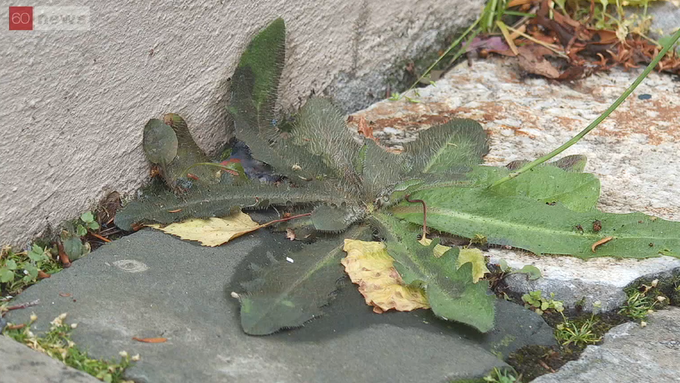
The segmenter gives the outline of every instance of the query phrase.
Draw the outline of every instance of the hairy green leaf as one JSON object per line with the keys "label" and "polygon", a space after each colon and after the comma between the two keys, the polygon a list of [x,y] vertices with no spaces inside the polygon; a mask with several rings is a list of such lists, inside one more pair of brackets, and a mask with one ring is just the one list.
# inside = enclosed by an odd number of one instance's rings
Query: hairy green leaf
{"label": "hairy green leaf", "polygon": [[445,124],[436,126],[419,133],[416,140],[404,145],[405,154],[411,157],[413,171],[429,173],[460,173],[462,169],[482,162],[482,157],[489,152],[486,133],[478,122],[468,119],[455,119]]}
{"label": "hairy green leaf", "polygon": [[275,126],[274,115],[278,86],[285,57],[285,24],[282,18],[278,18],[253,38],[241,57],[232,79],[231,88],[232,92],[229,109],[236,119],[241,120],[246,127],[254,130],[257,134],[266,139],[271,136]]}
{"label": "hairy green leaf", "polygon": [[365,209],[353,204],[339,206],[319,205],[312,211],[311,219],[315,229],[321,231],[338,233],[344,231],[353,223],[361,219],[363,219],[366,213]]}
{"label": "hairy green leaf", "polygon": [[339,260],[345,255],[343,248],[345,238],[370,239],[371,230],[365,226],[352,229],[343,236],[330,239],[323,239],[305,247],[300,251],[287,255],[286,261],[275,262],[266,268],[256,268],[255,279],[243,284],[246,293],[238,294],[241,307],[241,322],[244,332],[251,335],[267,335],[282,329],[302,326],[306,322],[323,314],[321,308],[331,300],[333,292],[337,289],[337,282],[344,274]]}
{"label": "hairy green leaf", "polygon": [[321,98],[312,98],[306,102],[300,111],[297,123],[293,131],[293,140],[296,145],[305,148],[310,153],[322,158],[327,167],[336,170],[334,175],[345,180],[359,187],[360,181],[354,167],[358,159],[360,146],[347,128],[341,111],[328,100]]}
{"label": "hairy green leaf", "polygon": [[334,168],[329,166],[322,155],[312,153],[286,139],[279,133],[274,111],[277,97],[278,86],[285,55],[285,25],[282,19],[277,19],[253,39],[242,56],[232,79],[230,104],[228,110],[232,114],[236,136],[249,147],[254,157],[272,166],[276,173],[292,178],[312,179],[329,175],[335,175]]}
{"label": "hairy green leaf", "polygon": [[[497,186],[492,189],[495,193],[501,196],[522,196],[537,200],[548,204],[561,203],[573,211],[585,211],[593,209],[596,205],[600,194],[600,182],[593,174],[587,173],[568,172],[554,166],[540,166],[518,177]],[[473,181],[476,186],[485,186],[509,174],[510,170],[503,167],[497,167],[477,166],[466,176]]]}
{"label": "hairy green leaf", "polygon": [[316,202],[337,203],[348,202],[336,193],[323,191],[311,188],[289,188],[266,184],[229,185],[219,184],[207,187],[192,189],[185,194],[178,196],[169,191],[162,192],[156,195],[132,201],[116,214],[115,224],[122,229],[128,231],[133,230],[133,225],[156,222],[165,224],[181,221],[188,218],[198,218],[221,217],[229,215],[235,208],[252,209],[261,209],[273,205],[302,204]]}
{"label": "hairy green leaf", "polygon": [[[608,256],[623,258],[642,258],[663,255],[680,256],[680,223],[667,221],[639,213],[625,214],[604,213],[596,210],[581,212],[573,211],[559,204],[552,206],[529,198],[501,196],[485,188],[440,188],[415,193],[413,198],[423,199],[427,205],[427,224],[435,229],[464,237],[471,238],[478,234],[485,236],[490,244],[510,246],[527,250],[537,254],[567,254],[585,258]],[[421,205],[402,203],[391,210],[396,216],[418,224],[423,222]],[[609,241],[593,248],[595,244],[610,237]],[[601,229],[594,228],[594,221],[600,221]]]}
{"label": "hairy green leaf", "polygon": [[379,146],[372,140],[367,140],[365,144],[365,158],[362,165],[363,171],[363,177],[364,195],[367,200],[371,201],[396,184],[405,179],[405,175],[409,169],[406,157],[389,152]]}
{"label": "hairy green leaf", "polygon": [[447,251],[440,257],[435,257],[434,249],[438,242],[436,238],[429,246],[425,246],[418,242],[417,238],[418,232],[409,229],[405,224],[386,214],[377,213],[373,216],[378,224],[385,239],[388,252],[395,260],[395,267],[405,283],[424,288],[428,301],[435,315],[447,319],[467,324],[474,327],[482,332],[490,331],[494,326],[494,308],[495,296],[488,294],[489,287],[486,281],[473,282],[472,263],[465,263],[459,269],[457,264],[459,249],[454,247]]}
{"label": "hairy green leaf", "polygon": [[174,159],[177,154],[178,146],[178,139],[173,129],[162,121],[158,119],[151,119],[145,126],[143,136],[143,147],[146,157],[151,163],[163,165],[170,163]]}
{"label": "hairy green leaf", "polygon": [[549,204],[560,202],[570,209],[577,211],[587,211],[595,208],[600,194],[600,182],[593,174],[587,173],[568,172],[553,166],[544,166],[536,168],[532,171],[497,186],[491,190],[502,196],[525,196]]}

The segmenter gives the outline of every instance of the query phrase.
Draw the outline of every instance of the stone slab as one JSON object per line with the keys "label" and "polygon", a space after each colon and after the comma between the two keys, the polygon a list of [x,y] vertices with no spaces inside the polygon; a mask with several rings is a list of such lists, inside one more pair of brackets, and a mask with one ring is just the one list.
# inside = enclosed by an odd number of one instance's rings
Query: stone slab
{"label": "stone slab", "polygon": [[[71,338],[95,357],[112,358],[123,350],[132,355],[139,353],[143,359],[128,370],[127,377],[138,382],[357,382],[376,381],[409,382],[419,381],[438,382],[482,375],[492,368],[506,365],[494,355],[504,355],[527,343],[554,344],[551,329],[534,313],[506,302],[498,302],[498,328],[490,334],[482,335],[468,327],[436,319],[428,310],[405,313],[374,314],[354,287],[344,286],[327,310],[327,315],[309,322],[304,328],[286,331],[264,337],[245,336],[240,327],[238,302],[229,296],[231,291],[239,291],[239,282],[248,278],[247,265],[252,261],[258,263],[268,251],[278,259],[302,244],[286,240],[284,234],[263,230],[240,238],[225,246],[208,249],[153,230],[143,230],[104,246],[61,272],[28,289],[16,299],[17,303],[41,298],[41,304],[28,310],[17,310],[8,314],[8,319],[15,322],[26,321],[32,310],[40,317],[32,329],[39,332],[48,328],[50,320],[61,312],[68,312],[70,321],[79,323]],[[131,337],[166,337],[167,343],[146,344],[133,341]]]}
{"label": "stone slab", "polygon": [[55,383],[59,382],[78,383],[96,383],[101,381],[86,373],[67,366],[61,362],[52,358],[45,354],[35,351],[24,345],[8,337],[0,335],[0,382],[5,383]]}
{"label": "stone slab", "polygon": [[630,322],[615,327],[606,334],[601,346],[588,346],[578,360],[567,363],[558,372],[539,377],[532,382],[537,383],[589,383],[593,382],[604,383],[641,382],[671,383],[680,381],[680,321],[680,308],[672,307],[659,311],[650,315],[647,327],[642,327],[637,323]]}

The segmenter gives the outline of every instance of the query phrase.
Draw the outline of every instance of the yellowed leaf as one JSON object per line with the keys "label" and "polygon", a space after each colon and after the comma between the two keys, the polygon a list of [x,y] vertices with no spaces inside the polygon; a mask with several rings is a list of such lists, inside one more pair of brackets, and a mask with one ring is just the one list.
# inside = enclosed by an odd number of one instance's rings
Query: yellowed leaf
{"label": "yellowed leaf", "polygon": [[480,249],[472,248],[461,248],[459,254],[457,261],[457,267],[460,268],[464,264],[468,262],[472,264],[472,275],[473,283],[477,283],[485,274],[490,272],[486,266],[486,263],[483,254]]}
{"label": "yellowed leaf", "polygon": [[225,218],[196,219],[189,219],[185,221],[168,225],[164,227],[158,224],[151,224],[146,226],[155,228],[169,234],[174,235],[186,240],[192,240],[197,241],[206,246],[213,247],[218,246],[240,236],[256,230],[264,226],[253,221],[246,213],[240,211]]}
{"label": "yellowed leaf", "polygon": [[400,311],[409,311],[420,308],[430,308],[423,289],[404,286],[401,278],[393,265],[393,260],[386,251],[385,245],[379,242],[368,242],[356,240],[345,239],[344,250],[348,254],[341,262],[353,283],[359,285],[359,291],[364,297],[367,304],[374,307],[374,312],[380,313],[393,309]]}
{"label": "yellowed leaf", "polygon": [[[440,258],[447,251],[452,247],[445,246],[438,244],[434,247],[433,253],[436,258]],[[418,241],[423,245],[428,247],[432,241],[432,240],[425,237]]]}
{"label": "yellowed leaf", "polygon": [[[472,248],[461,248],[459,254],[457,261],[457,267],[459,268],[464,264],[469,262],[473,265],[472,272],[473,283],[477,283],[485,274],[490,272],[486,266],[486,263],[483,254],[480,249]],[[434,249],[434,256],[438,258],[451,248],[449,247],[437,244]],[[419,242],[425,246],[429,246],[432,241],[431,239],[423,238]]]}

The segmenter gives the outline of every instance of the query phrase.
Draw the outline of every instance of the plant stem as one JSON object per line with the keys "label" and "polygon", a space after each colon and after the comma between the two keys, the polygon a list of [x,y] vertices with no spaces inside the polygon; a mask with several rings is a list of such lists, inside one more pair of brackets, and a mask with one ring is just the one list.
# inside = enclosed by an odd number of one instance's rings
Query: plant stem
{"label": "plant stem", "polygon": [[275,220],[265,223],[260,226],[260,228],[267,227],[271,225],[276,223],[283,222],[299,218],[310,216],[313,213],[303,213],[305,214],[301,214],[285,218]]}
{"label": "plant stem", "polygon": [[410,195],[405,195],[405,200],[410,203],[421,203],[423,207],[423,229],[422,240],[426,239],[427,229],[427,209],[425,201],[421,199],[412,200],[410,199]]}
{"label": "plant stem", "polygon": [[612,105],[595,120],[583,130],[571,139],[559,147],[548,154],[537,159],[505,177],[498,180],[489,186],[489,188],[495,187],[520,175],[549,160],[561,153],[576,143],[587,134],[596,127],[614,111],[637,87],[652,70],[653,70],[668,51],[680,37],[680,28],[663,47],[663,48],[647,67]]}

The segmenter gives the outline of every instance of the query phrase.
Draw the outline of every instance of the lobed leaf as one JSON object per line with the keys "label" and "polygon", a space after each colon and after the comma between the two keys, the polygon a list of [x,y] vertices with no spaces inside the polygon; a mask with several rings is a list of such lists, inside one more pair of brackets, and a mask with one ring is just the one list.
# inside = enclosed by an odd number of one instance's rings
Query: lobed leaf
{"label": "lobed leaf", "polygon": [[435,249],[438,244],[438,239],[433,240],[429,246],[424,246],[416,240],[417,232],[410,230],[402,223],[390,216],[376,212],[373,216],[386,240],[387,251],[396,261],[395,266],[405,283],[415,286],[419,286],[425,289],[428,301],[435,315],[448,320],[456,321],[470,325],[482,332],[487,332],[494,328],[494,310],[495,297],[488,294],[489,287],[487,281],[473,282],[473,263],[467,262],[458,268],[459,249],[455,247],[447,251],[441,257],[436,257],[434,253]]}
{"label": "lobed leaf", "polygon": [[337,282],[343,275],[340,259],[345,255],[343,250],[344,238],[369,239],[371,232],[366,226],[355,228],[349,231],[346,236],[320,240],[298,251],[287,255],[287,261],[275,262],[265,268],[258,268],[254,279],[244,284],[245,293],[238,295],[241,306],[241,322],[244,332],[251,335],[265,335],[273,333],[281,329],[299,327],[310,320],[323,314],[321,308],[331,300],[333,292],[337,289]]}
{"label": "lobed leaf", "polygon": [[205,218],[226,216],[232,213],[234,209],[240,208],[247,209],[261,209],[272,205],[305,204],[316,202],[338,203],[347,202],[342,197],[331,191],[326,192],[315,189],[278,187],[274,185],[264,184],[230,185],[220,184],[202,188],[190,189],[186,194],[177,196],[170,191],[164,191],[159,194],[131,201],[117,213],[114,222],[120,228],[130,232],[136,224],[159,223],[167,224],[184,220],[188,218]]}
{"label": "lobed leaf", "polygon": [[[680,223],[667,221],[639,213],[623,214],[604,213],[596,210],[577,212],[558,204],[551,206],[530,198],[503,196],[484,188],[442,188],[416,192],[412,198],[423,199],[427,205],[427,224],[434,229],[469,238],[479,234],[487,238],[488,243],[525,249],[536,254],[566,254],[586,258],[607,256],[623,258],[644,258],[662,255],[680,256]],[[417,224],[423,223],[422,209],[420,205],[402,203],[391,210],[396,216]],[[592,247],[597,243],[612,236],[608,242]],[[594,228],[594,221],[600,221],[601,229]]]}

